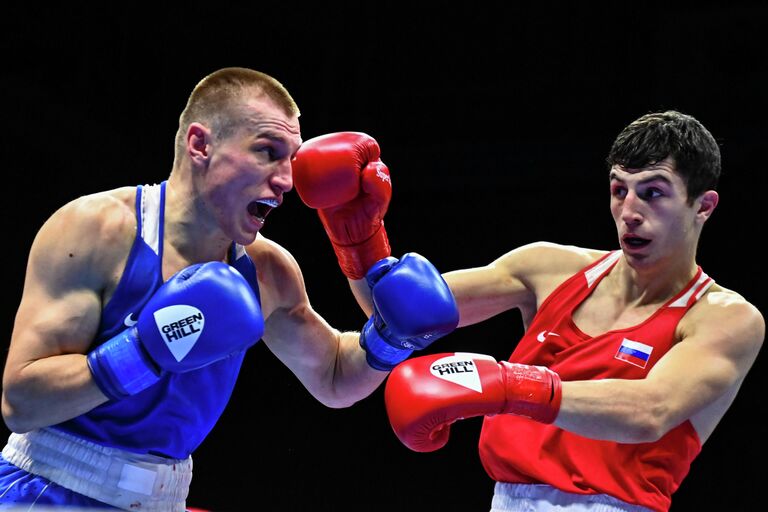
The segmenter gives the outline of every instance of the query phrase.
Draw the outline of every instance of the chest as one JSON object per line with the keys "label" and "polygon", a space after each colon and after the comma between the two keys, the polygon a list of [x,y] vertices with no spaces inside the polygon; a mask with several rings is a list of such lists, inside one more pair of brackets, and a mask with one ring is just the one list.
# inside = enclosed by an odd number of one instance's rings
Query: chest
{"label": "chest", "polygon": [[530,327],[515,349],[512,360],[528,364],[543,365],[553,369],[569,380],[582,380],[600,378],[644,378],[657,361],[678,342],[677,326],[685,312],[685,308],[671,308],[666,304],[652,304],[628,307],[609,294],[599,293],[597,289],[591,294],[581,286],[558,290],[538,311]]}
{"label": "chest", "polygon": [[110,273],[110,277],[102,293],[102,301],[105,305],[109,303],[119,289],[137,283],[139,287],[148,287],[160,282],[165,282],[178,271],[188,266],[192,263],[180,257],[173,251],[166,252],[162,259],[140,243],[138,247],[134,246],[130,251],[126,250],[123,257],[115,263]]}
{"label": "chest", "polygon": [[573,323],[584,333],[592,337],[605,332],[624,329],[641,324],[658,311],[664,304],[651,304],[639,306],[630,306],[622,304],[614,297],[607,294],[595,293],[580,304],[574,309],[572,316]]}

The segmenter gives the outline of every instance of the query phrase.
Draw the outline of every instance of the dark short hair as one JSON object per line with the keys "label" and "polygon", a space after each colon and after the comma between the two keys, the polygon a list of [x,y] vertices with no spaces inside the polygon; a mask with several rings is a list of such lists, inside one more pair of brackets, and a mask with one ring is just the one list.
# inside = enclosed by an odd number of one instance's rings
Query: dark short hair
{"label": "dark short hair", "polygon": [[674,161],[676,170],[686,183],[688,199],[691,202],[702,193],[716,188],[721,171],[721,159],[719,147],[711,133],[694,117],[671,110],[670,111],[651,113],[644,115],[624,128],[614,141],[606,161],[609,167],[616,165],[630,169],[639,169],[671,157]]}

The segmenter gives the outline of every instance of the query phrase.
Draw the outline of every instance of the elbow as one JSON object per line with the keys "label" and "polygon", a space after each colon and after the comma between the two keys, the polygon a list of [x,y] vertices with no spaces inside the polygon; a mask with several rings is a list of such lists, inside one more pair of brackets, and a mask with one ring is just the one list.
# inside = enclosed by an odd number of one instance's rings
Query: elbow
{"label": "elbow", "polygon": [[3,419],[6,426],[12,433],[22,434],[33,430],[33,427],[29,424],[19,420],[16,417],[7,415],[4,412]]}
{"label": "elbow", "polygon": [[26,386],[19,382],[15,382],[6,377],[3,382],[3,389],[0,404],[0,408],[4,422],[9,430],[15,433],[25,433],[38,428],[49,426],[51,423],[45,423],[45,414],[46,408],[42,406],[29,392]]}
{"label": "elbow", "polygon": [[336,409],[340,409],[347,408],[355,404],[358,400],[354,398],[347,396],[342,396],[335,394],[325,394],[327,395],[316,396],[319,402],[329,408]]}
{"label": "elbow", "polygon": [[11,432],[18,433],[23,433],[28,432],[36,428],[31,417],[24,414],[23,407],[19,407],[13,400],[9,399],[8,394],[4,391],[2,397],[2,415],[4,423]]}
{"label": "elbow", "polygon": [[313,397],[326,407],[334,409],[341,409],[350,407],[366,396],[356,389],[333,382],[326,382],[323,386],[314,387],[309,389]]}
{"label": "elbow", "polygon": [[644,408],[643,412],[639,413],[635,412],[630,421],[626,442],[635,443],[644,443],[655,442],[662,438],[673,426],[670,418],[669,409],[662,404],[657,404]]}
{"label": "elbow", "polygon": [[634,443],[649,443],[658,441],[668,431],[655,422],[650,421],[640,424],[633,424],[625,442]]}

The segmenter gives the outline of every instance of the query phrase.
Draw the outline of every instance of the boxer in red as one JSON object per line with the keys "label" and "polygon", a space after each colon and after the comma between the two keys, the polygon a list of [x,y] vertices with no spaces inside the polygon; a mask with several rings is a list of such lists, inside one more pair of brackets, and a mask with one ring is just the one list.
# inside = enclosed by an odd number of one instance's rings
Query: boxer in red
{"label": "boxer in red", "polygon": [[[688,473],[690,465],[734,399],[764,340],[765,324],[761,313],[740,294],[716,284],[695,262],[701,229],[716,209],[719,197],[715,189],[720,171],[720,150],[710,132],[692,116],[670,111],[643,115],[621,131],[608,156],[611,210],[618,234],[619,248],[610,252],[540,242],[515,249],[485,266],[451,272],[444,276],[459,304],[460,326],[476,323],[513,308],[520,310],[527,330],[507,362],[476,354],[436,354],[409,359],[390,373],[384,396],[393,431],[405,445],[416,451],[435,451],[447,442],[451,422],[473,416],[485,416],[479,446],[482,463],[496,484],[491,511],[546,510],[593,511],[668,511],[672,495]],[[363,299],[360,306],[370,312],[370,303]]]}

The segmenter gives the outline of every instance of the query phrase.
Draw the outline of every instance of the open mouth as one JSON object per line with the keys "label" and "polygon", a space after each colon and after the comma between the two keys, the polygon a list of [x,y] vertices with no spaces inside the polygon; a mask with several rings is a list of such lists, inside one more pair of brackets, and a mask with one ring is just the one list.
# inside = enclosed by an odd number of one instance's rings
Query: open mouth
{"label": "open mouth", "polygon": [[259,199],[261,200],[252,201],[248,206],[248,210],[249,214],[256,218],[258,221],[263,222],[272,209],[279,206],[279,201],[275,199]]}
{"label": "open mouth", "polygon": [[651,240],[636,236],[632,235],[628,235],[623,238],[623,242],[629,247],[634,248],[641,248],[646,246],[650,244]]}

